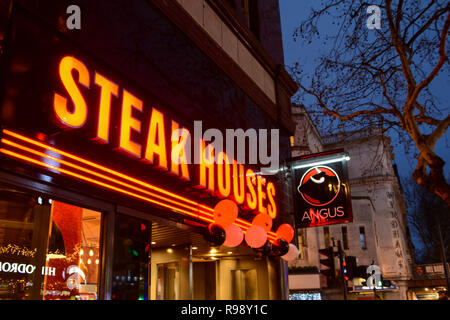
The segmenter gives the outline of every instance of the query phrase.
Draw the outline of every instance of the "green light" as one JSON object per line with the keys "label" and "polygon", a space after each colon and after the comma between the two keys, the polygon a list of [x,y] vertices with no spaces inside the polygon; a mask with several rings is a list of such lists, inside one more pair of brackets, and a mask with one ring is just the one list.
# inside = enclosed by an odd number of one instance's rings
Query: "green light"
{"label": "green light", "polygon": [[381,287],[382,287],[382,281],[378,281],[378,286]]}
{"label": "green light", "polygon": [[137,257],[139,254],[136,250],[132,250],[132,254]]}

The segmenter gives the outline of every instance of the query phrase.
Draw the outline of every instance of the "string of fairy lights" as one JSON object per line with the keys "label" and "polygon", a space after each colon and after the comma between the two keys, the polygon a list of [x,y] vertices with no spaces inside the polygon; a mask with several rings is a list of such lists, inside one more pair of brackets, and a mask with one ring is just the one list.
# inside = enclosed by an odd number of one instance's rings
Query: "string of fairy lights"
{"label": "string of fairy lights", "polygon": [[[97,266],[98,265],[100,260],[99,261],[98,253],[95,253],[94,250],[95,248],[97,252],[98,250],[98,246],[93,245],[95,246],[87,246],[83,249],[84,248],[80,248],[79,253],[79,265],[85,264],[84,263],[84,259],[82,258],[87,257],[86,264],[90,265],[94,262]],[[85,254],[86,252],[86,256]]]}

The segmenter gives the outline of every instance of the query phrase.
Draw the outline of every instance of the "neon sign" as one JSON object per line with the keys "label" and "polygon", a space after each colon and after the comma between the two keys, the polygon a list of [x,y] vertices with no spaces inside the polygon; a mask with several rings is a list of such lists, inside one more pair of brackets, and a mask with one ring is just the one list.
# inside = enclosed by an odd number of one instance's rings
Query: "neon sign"
{"label": "neon sign", "polygon": [[[25,162],[55,171],[80,180],[124,195],[130,197],[194,218],[210,223],[214,222],[214,212],[213,208],[207,206],[170,191],[164,189],[107,167],[54,147],[37,140],[32,139],[9,130],[3,129],[4,138],[1,138],[2,147],[0,149],[1,153]],[[251,223],[238,217],[234,223],[241,228],[245,234]],[[274,241],[278,236],[273,232],[268,232],[267,236],[270,241]],[[53,161],[56,165],[47,163],[46,159]]]}
{"label": "neon sign", "polygon": [[[117,144],[112,146],[115,151],[125,154],[135,159],[176,176],[185,181],[191,180],[187,156],[190,152],[189,138],[190,134],[188,130],[172,120],[170,129],[165,127],[165,114],[153,106],[146,119],[136,117],[144,114],[144,101],[129,91],[95,71],[93,79],[88,68],[83,62],[72,56],[64,56],[59,63],[59,78],[66,92],[62,93],[55,92],[53,96],[53,111],[57,124],[64,129],[82,129],[91,114],[97,114],[95,136],[91,139],[102,144],[112,144],[111,134],[113,126],[118,128]],[[275,185],[242,164],[238,164],[235,160],[229,158],[225,152],[219,152],[215,155],[214,148],[202,141],[194,141],[198,147],[200,161],[197,175],[196,188],[203,190],[219,198],[230,198],[247,210],[268,214],[273,219],[277,216],[276,193]],[[100,91],[96,113],[92,111],[93,106],[88,104],[80,88],[90,90],[94,85],[99,87]],[[115,123],[111,116],[112,110],[117,104],[120,109],[120,118],[119,123]],[[219,162],[212,161],[216,157]]]}
{"label": "neon sign", "polygon": [[336,150],[320,154],[304,156],[297,160],[291,165],[294,172],[296,209],[296,223],[297,227],[313,227],[348,222],[352,222],[352,213],[350,201],[350,195],[346,163],[349,159],[348,155],[344,154],[341,150]]}

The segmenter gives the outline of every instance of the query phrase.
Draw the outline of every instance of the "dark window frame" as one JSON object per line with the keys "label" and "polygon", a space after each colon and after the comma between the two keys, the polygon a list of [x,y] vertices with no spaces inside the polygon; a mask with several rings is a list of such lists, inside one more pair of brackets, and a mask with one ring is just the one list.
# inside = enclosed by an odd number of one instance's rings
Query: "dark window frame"
{"label": "dark window frame", "polygon": [[344,226],[341,228],[342,234],[342,242],[343,248],[344,250],[348,250],[349,248],[348,228],[345,226]]}

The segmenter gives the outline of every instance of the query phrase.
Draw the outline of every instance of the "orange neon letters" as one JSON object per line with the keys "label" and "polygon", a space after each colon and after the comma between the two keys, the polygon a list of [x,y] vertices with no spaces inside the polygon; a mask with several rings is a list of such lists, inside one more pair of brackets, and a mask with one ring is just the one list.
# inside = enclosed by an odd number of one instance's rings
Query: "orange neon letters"
{"label": "orange neon letters", "polygon": [[163,114],[154,108],[153,108],[151,113],[147,143],[145,155],[145,159],[149,161],[150,163],[155,164],[154,155],[157,154],[159,158],[159,167],[167,170],[168,168],[167,164],[166,149],[165,137],[164,124],[164,118]]}
{"label": "orange neon letters", "polygon": [[246,207],[251,210],[255,210],[257,207],[257,198],[254,186],[255,186],[256,182],[256,178],[253,170],[251,169],[247,169],[246,174],[246,182],[247,184],[248,192],[246,196]]}
{"label": "orange neon letters", "polygon": [[[164,114],[156,109],[152,109],[148,121],[141,118],[149,113],[144,111],[143,101],[95,71],[94,82],[100,89],[97,126],[94,140],[103,143],[110,143],[110,133],[112,127],[117,127],[113,113],[115,107],[121,108],[119,142],[119,149],[167,171],[170,165],[170,172],[184,180],[190,180],[189,164],[191,147],[190,134],[188,130],[180,127],[177,122],[171,121],[171,135],[166,135]],[[269,214],[270,218],[275,218],[277,214],[277,208],[275,198],[276,192],[275,185],[251,170],[229,158],[225,152],[217,153],[217,164],[214,160],[216,151],[213,146],[201,141],[199,172],[197,172],[197,187],[203,189],[222,198],[230,198],[245,209]],[[79,84],[89,88],[90,84],[90,76],[89,71],[81,61],[71,56],[66,56],[61,59],[59,66],[59,74],[63,85],[74,106],[68,106],[68,98],[58,93],[54,94],[53,106],[56,118],[64,126],[72,128],[81,128],[87,120],[88,114],[88,106],[79,88]],[[112,96],[119,97],[119,90],[123,90],[121,100],[112,98]],[[148,124],[148,129],[141,127],[143,123]],[[170,150],[166,149],[166,142],[171,146]],[[142,137],[143,133],[147,133],[147,137]],[[168,160],[167,151],[171,152]],[[171,141],[165,141],[170,137]]]}
{"label": "orange neon letters", "polygon": [[231,178],[230,161],[225,152],[221,152],[218,154],[217,165],[217,193],[220,197],[225,198],[229,196],[231,192]]}
{"label": "orange neon letters", "polygon": [[108,79],[97,73],[95,75],[95,84],[101,87],[100,99],[99,108],[99,113],[96,139],[103,142],[108,143],[109,139],[110,116],[111,110],[111,95],[118,96],[119,87]]}
{"label": "orange neon letters", "polygon": [[272,182],[268,182],[267,185],[267,194],[269,203],[267,209],[269,216],[274,220],[277,214],[277,207],[274,198],[276,194],[276,190],[274,185]]}
{"label": "orange neon letters", "polygon": [[[214,165],[215,167],[214,158],[214,149],[211,144],[205,147],[205,143],[203,140],[199,142],[201,143],[200,152],[200,174],[199,185],[204,188],[206,188],[209,192],[213,193],[215,189],[214,174]],[[207,175],[206,171],[208,171],[208,180]]]}
{"label": "orange neon letters", "polygon": [[236,203],[240,205],[244,203],[245,199],[245,170],[243,165],[241,164],[237,164],[237,160],[233,160],[233,198]]}
{"label": "orange neon letters", "polygon": [[67,98],[57,93],[54,94],[53,106],[56,117],[60,120],[60,122],[66,126],[74,128],[79,128],[83,126],[87,118],[87,105],[73,77],[72,72],[75,70],[78,74],[78,82],[89,89],[90,83],[89,71],[82,62],[71,56],[66,56],[60,61],[59,68],[59,74],[62,82],[73,103],[74,108],[73,112],[68,111]]}
{"label": "orange neon letters", "polygon": [[143,108],[143,102],[137,98],[130,93],[123,89],[122,111],[121,122],[120,138],[120,142],[119,147],[137,157],[141,158],[141,145],[131,140],[131,130],[133,129],[138,132],[142,131],[141,130],[141,122],[138,120],[132,117],[132,112],[133,108],[134,108],[142,112]]}
{"label": "orange neon letters", "polygon": [[266,184],[266,182],[265,178],[264,178],[259,175],[257,177],[257,184],[258,204],[258,211],[261,213],[267,213],[267,209],[265,207],[263,202],[266,198],[266,194],[264,189],[263,191],[263,186],[267,185]]}
{"label": "orange neon letters", "polygon": [[171,141],[172,139],[171,158],[171,172],[178,176],[179,174],[179,167],[181,164],[181,178],[185,180],[190,180],[188,166],[187,164],[186,145],[188,141],[189,130],[182,128],[180,135],[173,136],[179,128],[178,122],[172,121],[172,136]]}

